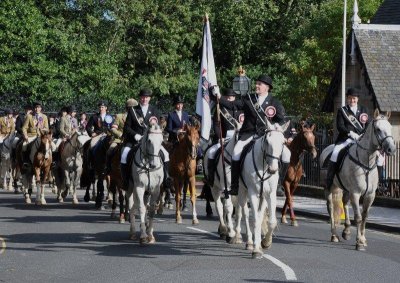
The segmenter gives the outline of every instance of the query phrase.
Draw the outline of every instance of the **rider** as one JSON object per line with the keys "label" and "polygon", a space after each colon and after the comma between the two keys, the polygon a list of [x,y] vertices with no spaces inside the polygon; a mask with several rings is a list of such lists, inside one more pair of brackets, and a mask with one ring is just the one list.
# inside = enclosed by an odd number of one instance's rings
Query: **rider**
{"label": "rider", "polygon": [[[88,157],[90,157],[93,149],[102,136],[108,132],[108,128],[107,124],[105,120],[107,113],[107,105],[105,101],[102,100],[98,102],[99,112],[91,116],[86,126],[86,130],[88,134],[91,139],[90,146],[90,150],[87,151],[89,155]],[[89,168],[90,168],[92,164],[90,162],[91,158],[88,158],[89,162]]]}
{"label": "rider", "polygon": [[182,97],[178,95],[174,97],[173,106],[174,104],[175,110],[169,113],[168,114],[166,130],[169,134],[169,136],[168,140],[174,144],[179,141],[178,140],[178,135],[182,130],[185,124],[189,124],[189,116],[187,112],[183,110],[183,104],[184,102]]}
{"label": "rider", "polygon": [[15,125],[13,117],[13,111],[10,109],[5,109],[4,112],[4,116],[2,117],[0,117],[0,142],[1,144],[6,136],[12,133],[14,133],[15,129]]}
{"label": "rider", "polygon": [[346,93],[347,105],[340,108],[337,113],[336,122],[338,134],[328,167],[327,176],[327,188],[330,188],[332,185],[337,165],[336,163],[340,150],[359,139],[360,136],[363,132],[367,124],[368,120],[367,108],[358,104],[360,94],[358,90],[354,88],[349,88]]}
{"label": "rider", "polygon": [[42,103],[38,102],[33,103],[34,111],[35,112],[27,114],[23,125],[22,130],[24,142],[22,148],[23,160],[25,167],[29,162],[29,157],[26,153],[28,145],[31,142],[39,136],[40,136],[40,131],[49,131],[48,119],[46,115],[42,113]]}
{"label": "rider", "polygon": [[[221,145],[219,141],[222,135],[222,139],[229,139],[233,137],[235,130],[235,122],[239,121],[242,116],[243,118],[242,111],[233,108],[232,110],[221,106],[220,113],[217,113],[217,107],[215,110],[213,117],[213,125],[216,143],[208,149],[208,161],[207,170],[208,174],[207,179],[208,183],[212,188],[214,181],[214,173],[216,165],[214,160],[217,152]],[[232,102],[236,100],[236,93],[230,88],[225,88],[222,94],[223,95],[222,99],[227,101]],[[218,114],[220,117],[221,125],[219,124],[218,119]]]}
{"label": "rider", "polygon": [[125,123],[128,113],[129,109],[133,107],[138,105],[137,101],[135,99],[131,98],[126,101],[125,108],[125,112],[123,113],[117,114],[115,119],[111,127],[111,132],[112,134],[114,139],[107,152],[106,162],[107,170],[108,174],[111,170],[111,158],[113,154],[115,147],[119,144],[123,142],[123,131]]}
{"label": "rider", "polygon": [[[142,89],[139,94],[139,100],[140,104],[129,109],[124,128],[124,140],[125,146],[123,149],[121,159],[121,173],[125,182],[128,182],[129,168],[127,158],[129,152],[133,145],[138,145],[146,129],[150,124],[159,122],[161,116],[159,110],[154,106],[149,104],[153,92],[149,89]],[[166,182],[168,178],[169,154],[162,145],[161,150],[163,154],[164,170],[164,178],[163,182],[165,187],[169,187],[169,182]]]}
{"label": "rider", "polygon": [[[232,110],[238,109],[244,111],[244,118],[243,125],[239,132],[239,139],[234,148],[232,157],[231,176],[231,195],[237,195],[238,193],[240,170],[240,157],[244,146],[251,142],[256,135],[261,136],[265,128],[265,119],[268,119],[270,122],[282,124],[285,122],[285,111],[280,101],[271,95],[269,91],[273,89],[272,79],[266,75],[260,75],[256,81],[256,93],[250,93],[246,96],[242,97],[242,100],[238,100],[231,102],[224,100],[220,100],[220,104],[226,108]],[[282,165],[280,177],[280,183],[285,175],[290,161],[290,150],[285,146],[282,155]]]}

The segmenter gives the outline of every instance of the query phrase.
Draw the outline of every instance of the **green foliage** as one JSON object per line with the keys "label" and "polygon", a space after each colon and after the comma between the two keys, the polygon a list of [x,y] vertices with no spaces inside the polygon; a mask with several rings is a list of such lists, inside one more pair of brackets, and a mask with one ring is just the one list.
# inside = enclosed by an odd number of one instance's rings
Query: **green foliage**
{"label": "green foliage", "polygon": [[[194,111],[199,71],[202,37],[203,18],[205,13],[209,13],[218,81],[222,87],[229,87],[241,64],[252,79],[263,73],[270,74],[274,81],[274,94],[282,100],[289,114],[307,116],[316,111],[325,94],[340,54],[341,38],[342,0],[217,0],[213,1],[195,0],[107,0],[69,0],[65,1],[1,0],[0,7],[0,93],[3,104],[19,107],[24,103],[39,100],[44,101],[46,110],[56,110],[65,104],[75,104],[80,110],[93,111],[99,99],[107,99],[110,103],[112,112],[121,110],[127,98],[136,96],[140,89],[146,87],[151,88],[155,94],[154,101],[164,112],[171,109],[171,94],[180,93],[187,100],[186,106],[190,111]],[[360,5],[360,14],[364,23],[374,14],[383,0],[364,0]],[[348,16],[350,20],[353,3],[349,3]]]}

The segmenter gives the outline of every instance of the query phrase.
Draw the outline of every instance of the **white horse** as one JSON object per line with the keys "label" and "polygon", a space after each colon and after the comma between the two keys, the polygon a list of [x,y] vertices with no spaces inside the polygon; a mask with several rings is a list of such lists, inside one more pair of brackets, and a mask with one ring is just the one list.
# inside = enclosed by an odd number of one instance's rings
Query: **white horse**
{"label": "white horse", "polygon": [[[160,193],[160,186],[163,180],[163,165],[159,153],[161,149],[161,144],[163,140],[162,130],[157,124],[153,124],[144,134],[139,147],[134,154],[134,158],[132,163],[131,172],[132,179],[130,179],[129,184],[128,194],[130,213],[130,239],[136,239],[136,234],[134,225],[135,221],[135,211],[138,207],[140,218],[140,228],[141,232],[140,239],[140,244],[152,243],[156,242],[153,233],[153,219]],[[148,221],[146,221],[147,208],[148,206]],[[131,196],[133,193],[133,204]]]}
{"label": "white horse", "polygon": [[[239,191],[238,198],[239,204],[242,208],[246,218],[248,218],[246,212],[247,200],[249,200],[253,218],[254,238],[254,248],[252,254],[252,258],[261,258],[263,255],[262,247],[268,249],[272,244],[272,234],[277,224],[276,213],[276,194],[279,178],[279,163],[286,141],[283,133],[288,128],[290,121],[281,126],[278,124],[272,124],[267,120],[267,127],[264,135],[256,140],[252,149],[246,154],[239,184]],[[265,210],[268,206],[268,229],[265,234],[265,237],[261,240],[262,225],[266,220]],[[247,227],[247,248],[251,250],[253,237],[251,230]],[[240,226],[241,213],[237,213],[236,220],[236,225]],[[235,229],[240,231],[240,227]]]}
{"label": "white horse", "polygon": [[[0,188],[3,188],[7,190],[12,190],[13,184],[13,175],[11,171],[11,161],[12,163],[11,157],[12,147],[14,140],[16,136],[15,132],[11,133],[5,137],[0,147]],[[7,184],[7,174],[9,177],[9,181]],[[15,191],[18,192],[18,189]]]}
{"label": "white horse", "polygon": [[[385,115],[380,114],[378,110],[375,110],[374,119],[367,126],[364,133],[359,140],[351,145],[348,152],[345,157],[339,170],[335,176],[333,184],[326,192],[328,211],[330,215],[331,233],[331,242],[338,242],[339,238],[336,231],[336,226],[340,219],[340,203],[341,199],[340,194],[343,189],[343,195],[342,199],[345,215],[345,228],[342,234],[343,238],[347,240],[350,239],[350,233],[349,200],[353,208],[355,222],[357,227],[356,250],[364,250],[367,245],[365,234],[365,228],[368,212],[375,198],[375,192],[378,186],[378,173],[376,163],[378,151],[382,151],[391,157],[396,151],[396,147],[392,134],[392,127],[388,120],[390,116],[390,112]],[[323,151],[322,155],[327,156],[329,151],[332,151],[333,147],[328,147]],[[362,195],[363,197],[363,204],[361,213],[359,202]],[[320,160],[321,168],[324,160]]]}
{"label": "white horse", "polygon": [[[230,192],[231,180],[231,166],[230,164],[234,147],[238,137],[237,138],[238,129],[237,128],[233,136],[224,147],[224,157],[225,161],[223,160],[221,155],[218,157],[216,169],[214,173],[214,183],[211,190],[215,204],[215,206],[219,219],[219,225],[218,232],[222,238],[225,238],[228,243],[242,243],[240,230],[235,232],[232,218],[234,206],[236,210],[241,209],[237,204],[237,196],[230,196],[225,199],[225,187]],[[208,165],[209,160],[208,155],[208,149],[204,155],[204,167],[206,175],[211,174],[208,171],[209,166]],[[225,162],[225,172],[223,168],[223,162]],[[240,225],[238,225],[239,229]]]}
{"label": "white horse", "polygon": [[83,157],[82,159],[83,151],[83,146],[86,141],[90,139],[87,135],[85,139],[80,138],[82,133],[77,131],[72,135],[70,139],[66,141],[61,152],[60,157],[59,163],[56,170],[60,167],[59,173],[56,179],[57,180],[58,194],[57,198],[59,202],[63,202],[63,199],[68,195],[68,191],[72,196],[72,204],[79,204],[76,193],[76,189],[80,186],[80,178],[82,171]]}

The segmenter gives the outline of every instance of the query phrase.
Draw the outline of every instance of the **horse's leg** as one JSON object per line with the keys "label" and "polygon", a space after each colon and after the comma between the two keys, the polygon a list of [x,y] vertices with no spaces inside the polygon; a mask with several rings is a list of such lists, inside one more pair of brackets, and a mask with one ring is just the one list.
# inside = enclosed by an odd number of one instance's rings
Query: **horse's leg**
{"label": "horse's leg", "polygon": [[[274,230],[275,229],[277,225],[276,214],[276,191],[272,191],[267,197],[265,205],[268,205],[268,229],[267,233],[261,243],[263,248],[268,249],[271,247],[272,243],[272,237]],[[264,214],[260,214],[260,217],[264,217]],[[264,206],[264,204],[262,204],[262,209]]]}
{"label": "horse's leg", "polygon": [[220,189],[212,187],[211,190],[214,199],[215,205],[215,206],[219,220],[219,222],[218,233],[221,238],[225,238],[227,233],[227,228],[225,222],[223,210],[223,205],[220,196],[219,190]]}
{"label": "horse's leg", "polygon": [[285,198],[285,202],[283,206],[281,214],[282,214],[281,219],[281,223],[287,224],[287,220],[286,216],[287,210],[289,205],[290,191],[289,187],[288,187],[286,182],[284,182],[284,188]]}
{"label": "horse's leg", "polygon": [[147,240],[146,215],[146,204],[144,201],[144,196],[145,188],[140,187],[136,187],[135,189],[136,191],[135,195],[137,196],[138,205],[139,209],[140,223],[140,233],[141,231],[140,238],[140,244],[146,244],[148,239]]}
{"label": "horse's leg", "polygon": [[294,211],[294,193],[298,185],[299,184],[295,181],[290,185],[290,189],[289,196],[290,194],[289,203],[290,215],[291,221],[291,225],[297,227],[298,225]]}
{"label": "horse's leg", "polygon": [[99,210],[103,210],[104,208],[102,204],[104,197],[104,176],[105,175],[101,174],[98,176],[97,185],[97,193],[95,207]]}
{"label": "horse's leg", "polygon": [[83,168],[79,167],[74,171],[73,185],[73,189],[72,198],[73,198],[72,203],[75,205],[79,204],[79,202],[77,196],[77,188],[79,187],[80,181],[80,177],[82,173],[82,169]]}
{"label": "horse's leg", "polygon": [[124,204],[125,196],[125,191],[118,187],[119,193],[119,202],[120,212],[119,219],[119,223],[125,223],[125,202]]}
{"label": "horse's leg", "polygon": [[194,174],[193,176],[189,178],[189,186],[190,198],[192,206],[192,224],[194,225],[198,225],[199,223],[197,216],[196,207],[196,197],[197,199],[196,190],[196,185],[195,187],[196,180]]}
{"label": "horse's leg", "polygon": [[175,193],[176,209],[176,223],[180,224],[182,223],[181,210],[181,206],[180,202],[181,198],[181,194],[182,190],[181,183],[178,179],[179,178],[174,178],[173,180],[175,189]]}
{"label": "horse's leg", "polygon": [[156,240],[153,233],[154,231],[153,226],[153,222],[157,204],[158,198],[160,194],[159,191],[159,189],[154,189],[154,190],[151,197],[148,214],[148,223],[146,231],[147,235],[147,243],[151,244],[156,242]]}
{"label": "horse's leg", "polygon": [[136,240],[135,222],[135,215],[134,213],[137,202],[136,198],[133,193],[132,189],[129,189],[127,193],[128,206],[130,210],[130,239],[132,240]]}
{"label": "horse's leg", "polygon": [[240,227],[242,215],[244,215],[246,231],[246,249],[248,250],[252,250],[254,249],[253,240],[253,234],[251,230],[250,223],[250,217],[249,208],[247,202],[248,198],[247,197],[247,190],[242,187],[240,189],[239,187],[238,198],[238,204],[236,207],[236,229],[235,242],[238,243],[241,241],[241,225]]}
{"label": "horse's leg", "polygon": [[354,216],[354,220],[356,224],[357,229],[356,244],[356,249],[359,250],[364,250],[364,247],[362,243],[361,242],[361,225],[362,219],[359,202],[360,198],[360,195],[355,193],[351,193],[350,196],[350,200],[353,208]]}
{"label": "horse's leg", "polygon": [[363,200],[363,206],[362,217],[361,228],[360,235],[361,233],[360,244],[362,244],[364,246],[364,250],[367,245],[367,241],[365,235],[365,228],[369,210],[375,198],[375,190],[373,190],[373,193],[366,195]]}
{"label": "horse's leg", "polygon": [[328,212],[330,216],[331,235],[331,242],[339,242],[339,239],[337,235],[336,230],[335,216],[333,204],[333,194],[331,190],[327,189],[326,190],[326,195]]}
{"label": "horse's leg", "polygon": [[345,227],[342,233],[342,237],[346,240],[349,240],[350,238],[351,231],[350,230],[351,224],[350,220],[349,205],[350,197],[348,192],[343,192],[343,196],[342,199],[345,216]]}
{"label": "horse's leg", "polygon": [[115,217],[116,219],[116,208],[117,204],[116,195],[116,190],[117,190],[115,181],[111,179],[108,187],[108,191],[109,195],[111,192],[112,196],[112,202],[110,218],[114,219]]}
{"label": "horse's leg", "polygon": [[224,210],[226,215],[226,222],[228,229],[228,234],[226,240],[228,243],[232,244],[236,241],[235,232],[233,225],[232,215],[233,213],[233,206],[232,197],[234,196],[230,196],[229,198],[225,200],[224,206]]}
{"label": "horse's leg", "polygon": [[115,200],[115,195],[116,191],[112,191],[110,190],[110,186],[111,180],[109,175],[107,175],[105,176],[107,191],[107,200],[108,204],[113,204],[113,203]]}
{"label": "horse's leg", "polygon": [[[266,202],[264,198],[260,198],[255,194],[257,193],[253,193],[250,197],[250,201],[252,214],[254,218],[253,220],[254,238],[254,248],[252,253],[252,257],[255,258],[262,258],[263,254],[263,252],[261,246],[261,225],[262,219],[261,212],[264,213],[265,206]],[[260,202],[261,200],[261,204],[260,206]]]}
{"label": "horse's leg", "polygon": [[68,194],[71,190],[71,178],[70,173],[68,169],[66,169],[63,171],[64,181],[64,185],[62,190],[61,191],[61,196],[63,199],[67,197]]}

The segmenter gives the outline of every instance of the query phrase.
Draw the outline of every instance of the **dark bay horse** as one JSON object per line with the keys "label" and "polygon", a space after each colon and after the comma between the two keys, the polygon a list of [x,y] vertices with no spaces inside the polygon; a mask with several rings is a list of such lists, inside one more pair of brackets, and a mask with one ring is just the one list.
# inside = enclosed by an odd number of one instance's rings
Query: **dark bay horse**
{"label": "dark bay horse", "polygon": [[302,155],[306,152],[311,153],[314,159],[317,155],[315,144],[315,136],[313,132],[315,128],[315,124],[308,128],[302,125],[300,131],[294,138],[289,147],[291,153],[291,157],[289,166],[283,184],[285,192],[286,198],[285,203],[282,210],[282,214],[281,223],[287,223],[286,216],[287,209],[290,209],[291,226],[298,226],[294,211],[293,199],[293,195],[303,174]]}
{"label": "dark bay horse", "polygon": [[91,144],[91,140],[87,141],[84,146],[84,152],[83,167],[80,184],[82,188],[86,188],[84,199],[87,203],[90,199],[90,193],[89,193],[91,186],[95,184],[97,178],[97,193],[95,197],[95,207],[98,209],[103,209],[102,203],[104,198],[104,181],[106,177],[106,155],[107,151],[111,144],[111,135],[103,134],[103,135],[92,149],[90,148]]}
{"label": "dark bay horse", "polygon": [[196,225],[198,222],[195,203],[196,203],[196,189],[195,185],[196,181],[195,176],[196,167],[197,149],[199,145],[200,136],[199,135],[199,125],[191,126],[186,124],[182,132],[178,136],[178,143],[175,147],[170,157],[170,174],[173,179],[173,184],[175,189],[176,211],[176,223],[182,223],[181,210],[181,195],[183,190],[186,190],[187,186],[189,186],[190,197],[192,205],[192,215],[193,217],[192,224]]}

